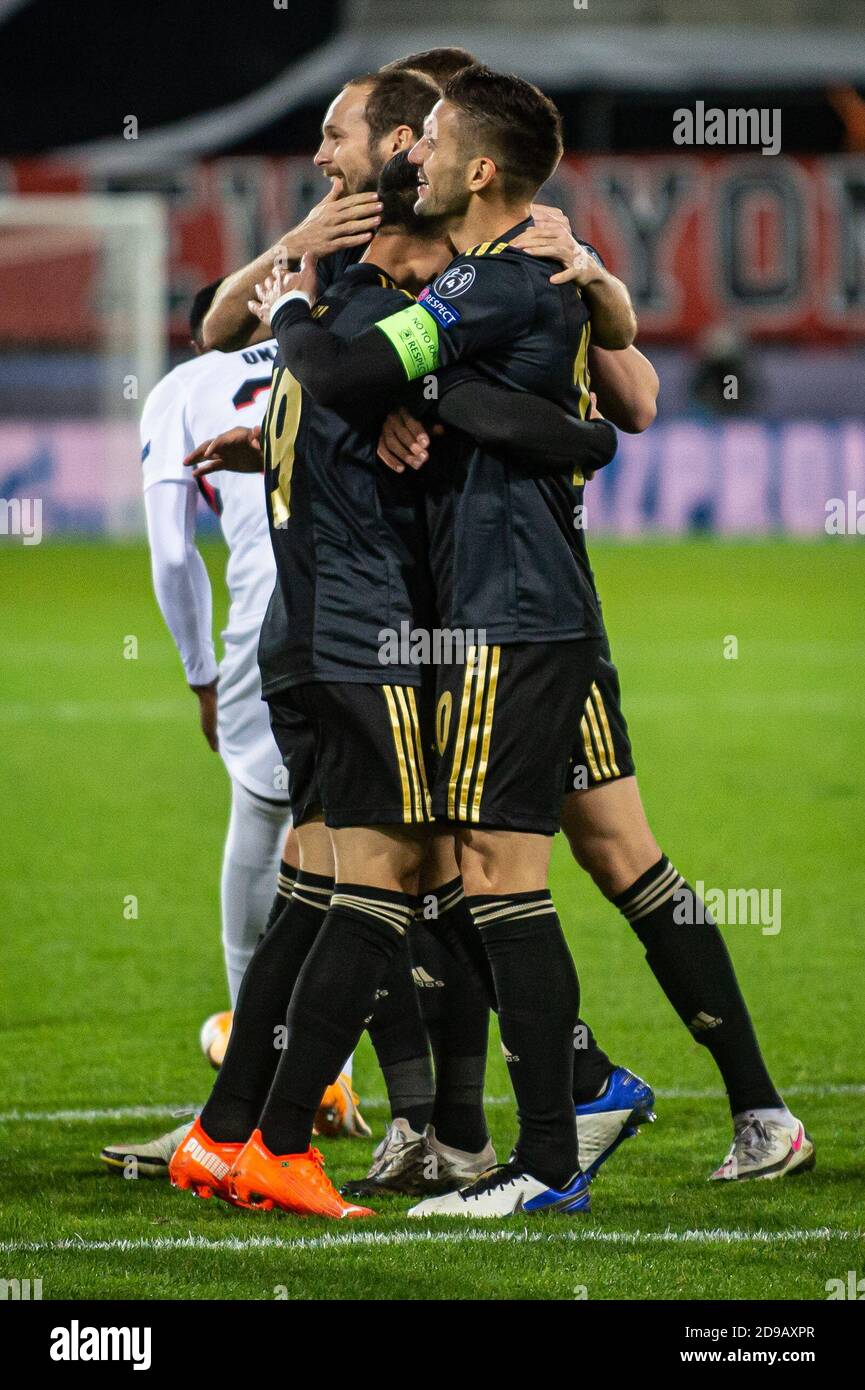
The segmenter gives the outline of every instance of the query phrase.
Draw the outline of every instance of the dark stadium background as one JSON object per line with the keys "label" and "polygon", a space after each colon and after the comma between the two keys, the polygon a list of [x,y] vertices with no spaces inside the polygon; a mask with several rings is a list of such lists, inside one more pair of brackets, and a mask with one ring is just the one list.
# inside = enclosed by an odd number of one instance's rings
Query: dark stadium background
{"label": "dark stadium background", "polygon": [[[249,94],[337,34],[343,6],[336,0],[289,4],[279,11],[267,0],[237,6],[190,3],[117,6],[112,0],[83,0],[67,5],[37,0],[13,10],[3,27],[5,114],[0,155],[43,154],[57,147],[116,134],[120,116],[133,109],[148,128],[185,118]],[[571,85],[550,87],[562,111],[567,145],[572,150],[658,151],[668,147],[672,111],[701,97],[709,106],[737,106],[741,88],[730,80],[686,85],[672,81],[663,92],[641,90],[638,82],[613,93],[581,73],[577,55]],[[786,88],[772,83],[768,61],[765,80],[749,87],[748,105],[784,105],[786,150],[830,154],[845,148],[845,126],[818,78]],[[706,7],[649,0],[642,4],[591,3],[585,13],[570,14],[568,4],[540,2],[521,5],[523,20],[540,30],[555,22],[591,25],[641,17],[656,30],[676,17],[684,23],[705,17]],[[316,144],[321,104],[309,101],[286,117],[268,122],[244,140],[224,145],[222,153],[306,153]],[[862,9],[856,2],[787,0],[765,9],[771,23],[799,21],[814,36],[826,25],[862,22]],[[460,16],[456,27],[471,28],[483,23],[483,5],[401,7],[434,20],[436,30],[445,29],[451,12]],[[749,21],[741,36],[759,51],[761,43],[761,5],[711,7],[720,23]]]}

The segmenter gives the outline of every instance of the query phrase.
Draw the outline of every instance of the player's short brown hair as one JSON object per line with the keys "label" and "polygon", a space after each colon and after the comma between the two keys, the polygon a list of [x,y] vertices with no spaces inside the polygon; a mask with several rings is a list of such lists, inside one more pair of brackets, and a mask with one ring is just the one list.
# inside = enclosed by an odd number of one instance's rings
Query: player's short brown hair
{"label": "player's short brown hair", "polygon": [[199,289],[194,295],[189,312],[189,328],[191,340],[200,347],[204,347],[203,330],[203,322],[223,281],[221,278]]}
{"label": "player's short brown hair", "polygon": [[369,85],[370,89],[365,106],[365,117],[369,130],[370,148],[374,147],[381,139],[398,126],[405,125],[410,127],[417,140],[422,135],[424,120],[441,95],[439,86],[423,73],[407,70],[394,70],[368,74],[353,79],[345,86],[350,87]]}
{"label": "player's short brown hair", "polygon": [[464,67],[478,64],[477,58],[466,49],[459,47],[439,47],[398,58],[383,66],[379,71],[384,72],[410,69],[424,74],[442,86]]}
{"label": "player's short brown hair", "polygon": [[445,100],[460,110],[460,140],[467,155],[487,154],[496,161],[506,197],[532,196],[555,170],[562,155],[561,117],[553,102],[536,87],[515,75],[497,73],[482,65],[476,64],[461,70],[446,83],[443,94]]}
{"label": "player's short brown hair", "polygon": [[444,233],[444,219],[435,217],[421,216],[415,211],[418,193],[416,167],[408,162],[408,149],[396,153],[383,167],[377,183],[377,192],[382,204],[381,228],[399,229],[421,239],[431,240],[441,238]]}

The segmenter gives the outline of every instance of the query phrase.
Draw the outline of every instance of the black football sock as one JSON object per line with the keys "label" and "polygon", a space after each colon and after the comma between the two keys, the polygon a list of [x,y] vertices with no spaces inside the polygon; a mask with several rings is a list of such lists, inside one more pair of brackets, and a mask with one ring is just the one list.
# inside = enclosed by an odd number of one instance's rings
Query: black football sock
{"label": "black football sock", "polygon": [[420,1004],[432,1046],[435,1063],[435,1103],[431,1120],[438,1140],[449,1147],[477,1154],[489,1140],[483,1104],[490,1012],[487,986],[474,967],[452,952],[449,943],[474,934],[483,947],[466,902],[460,877],[429,894],[424,894],[410,933],[410,947]]}
{"label": "black football sock", "polygon": [[614,1069],[614,1065],[608,1056],[599,1046],[590,1027],[583,1019],[578,1019],[574,1037],[574,1048],[572,1098],[575,1105],[585,1104],[597,1098],[605,1087]]}
{"label": "black football sock", "polygon": [[733,1114],[747,1109],[784,1107],[768,1073],[726,946],[710,912],[666,857],[662,858],[614,901],[643,944],[648,963],[671,1004],[697,1041],[708,1049],[722,1074]]}
{"label": "black football sock", "polygon": [[[487,998],[489,1008],[495,1010],[497,1006],[494,982],[490,965],[479,930],[473,919],[463,892],[462,879],[457,878],[436,891],[438,917],[434,924],[437,939],[446,946],[450,955],[464,966],[465,970],[474,977]],[[420,920],[427,920],[423,915],[429,894],[421,896]],[[448,909],[457,904],[461,904],[459,911],[452,911]]]}
{"label": "black football sock", "polygon": [[202,1128],[212,1140],[224,1142],[245,1142],[256,1126],[281,1055],[286,1013],[294,985],[325,918],[333,887],[333,879],[299,871],[294,892],[269,931],[260,940],[245,973],[234,1012],[232,1028],[226,1055],[201,1116]]}
{"label": "black football sock", "polygon": [[578,1167],[576,1123],[572,1098],[573,1036],[579,1010],[579,987],[576,972],[549,891],[536,891],[502,896],[485,895],[466,898],[481,933],[494,978],[501,1035],[518,1109],[519,1136],[515,1152],[524,1169],[544,1184],[559,1189],[571,1180]]}
{"label": "black football sock", "polygon": [[276,893],[267,919],[263,929],[262,935],[271,928],[286,906],[296,884],[299,871],[295,866],[288,864],[285,860],[281,860],[277,878],[277,884]]}
{"label": "black football sock", "polygon": [[367,1029],[386,1084],[392,1119],[403,1118],[417,1133],[421,1133],[432,1117],[435,1087],[428,1039],[413,978],[407,935],[401,941],[375,997],[374,1012]]}
{"label": "black football sock", "polygon": [[354,1048],[374,1011],[376,994],[413,918],[414,896],[359,884],[337,883],[327,916],[297,981],[286,1015],[286,1040],[260,1120],[263,1142],[275,1155],[305,1152],[309,1145],[313,1121],[324,1089],[331,1083]]}

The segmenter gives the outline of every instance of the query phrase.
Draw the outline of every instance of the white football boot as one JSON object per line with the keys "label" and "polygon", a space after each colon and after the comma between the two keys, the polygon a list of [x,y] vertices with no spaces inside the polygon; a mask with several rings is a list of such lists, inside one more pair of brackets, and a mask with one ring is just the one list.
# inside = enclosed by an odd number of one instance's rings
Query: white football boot
{"label": "white football boot", "polygon": [[728,1154],[719,1168],[710,1175],[709,1181],[740,1181],[754,1179],[775,1179],[796,1171],[807,1171],[815,1166],[815,1147],[800,1121],[792,1117],[792,1129],[789,1123],[778,1122],[746,1112],[734,1118],[734,1138]]}
{"label": "white football boot", "polygon": [[549,1187],[524,1171],[518,1163],[510,1161],[493,1168],[467,1187],[444,1195],[427,1198],[409,1209],[408,1216],[417,1218],[461,1216],[471,1218],[502,1218],[514,1215],[547,1212],[570,1214],[590,1210],[589,1182],[581,1171],[561,1190]]}
{"label": "white football boot", "polygon": [[120,1172],[129,1177],[167,1177],[170,1159],[189,1131],[195,1117],[191,1117],[178,1127],[150,1141],[107,1145],[100,1153],[100,1159],[113,1172]]}
{"label": "white football boot", "polygon": [[417,1194],[434,1195],[451,1192],[467,1186],[496,1165],[496,1154],[490,1138],[481,1151],[474,1153],[457,1149],[438,1141],[433,1125],[428,1125],[424,1133],[424,1156],[422,1166],[422,1182],[414,1190]]}

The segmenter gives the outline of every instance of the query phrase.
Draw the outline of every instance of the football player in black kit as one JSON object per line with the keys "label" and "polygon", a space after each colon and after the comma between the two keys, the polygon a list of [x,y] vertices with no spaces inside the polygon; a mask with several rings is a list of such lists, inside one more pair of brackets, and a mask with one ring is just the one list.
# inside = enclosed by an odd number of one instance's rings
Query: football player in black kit
{"label": "football player in black kit", "polygon": [[[461,867],[471,878],[473,858],[481,861],[472,907],[502,976],[507,976],[504,922],[551,917],[536,894],[538,858],[533,883],[517,889],[511,872],[496,880],[506,831],[532,836],[542,832],[543,764],[526,755],[525,716],[539,707],[558,708],[543,699],[555,662],[541,663],[521,646],[548,640],[537,611],[552,613],[555,595],[539,563],[533,570],[527,537],[538,539],[517,508],[515,526],[496,513],[495,485],[476,458],[456,487],[444,487],[443,515],[459,494],[450,523],[453,563],[435,564],[438,596],[447,623],[485,627],[501,640],[468,660],[460,687],[440,689],[439,725],[447,770],[436,786],[435,811],[479,831],[463,837]],[[389,362],[374,335],[322,357],[302,306],[284,305],[281,338],[290,363],[314,393],[368,389],[421,373],[460,357],[475,355],[487,371],[489,349],[498,378],[518,386],[530,381],[533,344],[525,337],[514,346],[516,305],[528,306],[525,282],[513,271],[486,280],[488,295],[478,292],[478,258],[514,258],[508,244],[524,229],[490,217],[492,196],[479,216],[467,196],[465,130],[481,130],[511,180],[532,141],[524,123],[518,149],[508,149],[508,119],[519,127],[520,113],[495,111],[494,78],[469,69],[450,83],[422,144],[421,204],[433,213],[460,213],[450,235],[463,254],[420,300],[422,307],[410,307],[377,326],[393,351]],[[690,941],[686,960],[675,946],[672,969],[666,928],[679,896],[694,893],[658,849],[646,825],[639,868],[610,894],[646,944],[649,960],[679,1012],[698,1037],[706,1011],[691,1004],[715,995],[723,1009],[706,1024],[719,1031],[705,1040],[725,1074],[734,1112],[737,1100],[750,1107],[736,1117],[736,1142],[716,1178],[775,1175],[812,1161],[813,1146],[772,1087],[721,937],[711,920]],[[575,1210],[581,1202],[568,1200],[576,1184],[556,1188],[537,1156],[546,1137],[524,1112],[521,1100],[522,1141],[508,1170],[455,1197],[416,1209],[502,1214],[510,1201]],[[603,636],[595,673],[570,733],[595,783],[619,778],[625,792],[635,787],[624,720],[618,717],[615,675]],[[583,549],[566,529],[570,500],[544,483],[548,511],[577,567],[577,592],[588,578],[585,638],[592,628],[591,579]],[[509,540],[512,584],[495,590],[478,557],[484,542]],[[563,644],[575,638],[580,619],[572,602],[570,615],[555,609],[556,635]],[[575,354],[574,377],[585,410],[585,334]],[[525,1089],[530,1069],[508,1043],[515,1083]],[[525,799],[508,805],[515,774],[536,802],[527,815]],[[477,191],[483,200],[484,162],[496,178],[495,159],[482,160],[475,147]],[[555,949],[555,924],[547,920],[548,966]],[[545,557],[564,554],[548,531]],[[495,352],[498,334],[507,339],[508,353]],[[513,679],[501,686],[506,661]],[[533,1148],[534,1172],[524,1159]],[[559,1095],[559,1122],[564,1122],[564,1105]],[[473,231],[486,238],[475,247]]]}
{"label": "football player in black kit", "polygon": [[[334,1054],[348,1055],[373,1009],[377,990],[413,919],[420,866],[427,849],[431,810],[425,763],[430,734],[425,732],[420,669],[415,664],[381,665],[381,632],[429,626],[423,498],[412,479],[388,475],[375,458],[380,422],[395,397],[389,382],[384,392],[344,393],[337,412],[304,390],[279,358],[262,438],[272,536],[291,638],[281,661],[290,681],[271,703],[275,733],[290,771],[292,804],[299,841],[333,840],[337,883],[327,914],[308,935],[302,971],[286,959],[302,949],[296,932],[281,944],[270,929],[244,981],[226,1061],[206,1109],[171,1163],[174,1182],[248,1203],[337,1216],[366,1213],[335,1194],[308,1142],[316,1104],[308,1106],[319,1074],[332,1075]],[[461,370],[440,404],[441,419],[457,428],[484,429],[497,448],[515,450],[514,469],[539,477],[548,469],[603,466],[615,450],[614,430],[604,422],[568,414],[548,400],[516,395]],[[449,257],[435,221],[409,213],[416,194],[414,175],[398,157],[393,166],[409,228],[383,224],[367,261],[348,270],[316,303],[316,320],[327,337],[346,343],[414,301],[395,282],[418,289]],[[302,870],[296,895],[326,898],[330,886]],[[323,1004],[335,957],[342,984],[332,1006]],[[273,998],[292,970],[297,981],[287,1009]],[[285,1025],[284,1044],[273,1081],[273,1028]]]}

